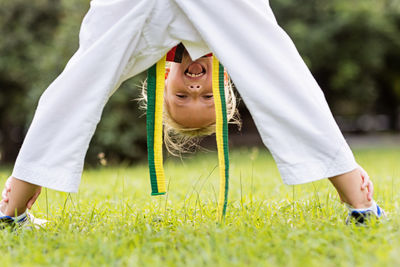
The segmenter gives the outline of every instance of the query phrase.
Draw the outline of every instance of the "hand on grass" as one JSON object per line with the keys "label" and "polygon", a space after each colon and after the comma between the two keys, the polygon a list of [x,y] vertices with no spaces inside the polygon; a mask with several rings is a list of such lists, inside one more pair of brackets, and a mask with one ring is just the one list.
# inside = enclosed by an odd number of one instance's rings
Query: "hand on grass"
{"label": "hand on grass", "polygon": [[[9,201],[9,194],[11,191],[11,181],[12,177],[8,178],[5,184],[5,187],[2,192],[2,199],[0,202],[1,203],[8,203]],[[38,187],[31,199],[27,202],[27,208],[30,209],[31,209],[34,203],[35,203],[41,192],[41,187]]]}
{"label": "hand on grass", "polygon": [[369,177],[368,173],[360,166],[359,167],[359,168],[362,179],[363,183],[362,181],[361,189],[363,190],[367,189],[368,191],[367,198],[369,202],[370,200],[371,202],[374,191],[374,189],[373,184]]}

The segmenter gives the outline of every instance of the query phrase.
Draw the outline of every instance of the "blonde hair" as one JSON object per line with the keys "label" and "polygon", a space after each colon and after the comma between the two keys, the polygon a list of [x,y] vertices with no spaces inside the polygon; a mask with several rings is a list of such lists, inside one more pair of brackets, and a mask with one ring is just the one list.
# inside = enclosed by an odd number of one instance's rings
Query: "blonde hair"
{"label": "blonde hair", "polygon": [[[179,156],[183,153],[188,153],[193,152],[199,148],[199,143],[203,137],[213,134],[216,128],[215,123],[204,127],[196,128],[188,128],[178,123],[173,119],[164,102],[163,117],[164,143],[169,153],[175,156]],[[225,71],[225,77],[224,81],[227,115],[227,119],[228,123],[237,125],[240,130],[241,127],[241,122],[237,106],[238,102],[235,94],[233,90],[233,85],[227,73]],[[147,110],[147,79],[142,84],[140,97],[137,99],[139,103],[139,108],[143,110]]]}

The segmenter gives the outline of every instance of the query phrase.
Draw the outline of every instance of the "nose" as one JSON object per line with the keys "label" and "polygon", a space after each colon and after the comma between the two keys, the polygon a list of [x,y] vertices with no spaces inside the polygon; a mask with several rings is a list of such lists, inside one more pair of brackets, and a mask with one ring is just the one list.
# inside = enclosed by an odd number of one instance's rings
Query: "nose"
{"label": "nose", "polygon": [[202,86],[198,84],[193,84],[188,86],[189,90],[194,91],[199,91],[200,90]]}

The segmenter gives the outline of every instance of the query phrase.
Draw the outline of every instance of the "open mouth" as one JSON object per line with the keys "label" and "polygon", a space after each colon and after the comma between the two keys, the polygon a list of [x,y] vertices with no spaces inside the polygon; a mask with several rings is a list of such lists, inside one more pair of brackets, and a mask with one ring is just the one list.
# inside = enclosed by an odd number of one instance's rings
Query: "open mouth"
{"label": "open mouth", "polygon": [[206,70],[201,64],[196,62],[192,62],[185,71],[184,73],[187,77],[194,78],[198,78],[206,74]]}

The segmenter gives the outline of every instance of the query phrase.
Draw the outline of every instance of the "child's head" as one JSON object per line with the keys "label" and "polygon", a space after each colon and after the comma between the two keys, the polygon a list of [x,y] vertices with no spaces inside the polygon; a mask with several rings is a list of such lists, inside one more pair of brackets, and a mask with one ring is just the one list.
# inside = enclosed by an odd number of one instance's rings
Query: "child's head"
{"label": "child's head", "polygon": [[[171,154],[178,155],[181,153],[192,151],[197,145],[201,137],[215,133],[215,112],[212,85],[212,57],[202,57],[193,62],[187,52],[184,52],[181,63],[168,63],[167,73],[165,82],[163,123],[164,125],[164,141],[167,149]],[[240,122],[236,106],[236,98],[233,92],[232,86],[227,74],[225,74],[225,90],[227,109],[228,122],[236,124],[240,126]],[[142,108],[146,109],[147,103],[146,83],[143,84],[142,91],[142,95],[140,99]]]}
{"label": "child's head", "polygon": [[215,114],[212,85],[212,57],[204,57],[199,59],[194,62],[188,56],[184,56],[181,63],[170,62],[170,70],[167,78],[165,82],[165,90],[164,97],[166,110],[174,121],[178,124],[186,128],[204,128],[215,123]]}

